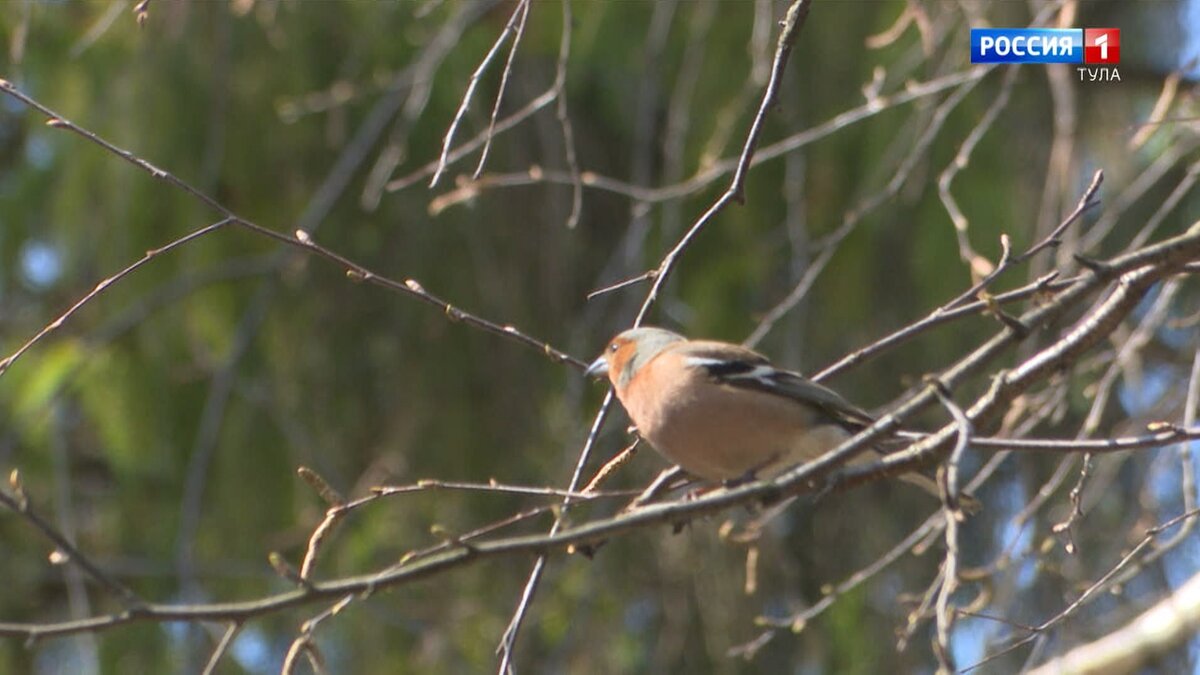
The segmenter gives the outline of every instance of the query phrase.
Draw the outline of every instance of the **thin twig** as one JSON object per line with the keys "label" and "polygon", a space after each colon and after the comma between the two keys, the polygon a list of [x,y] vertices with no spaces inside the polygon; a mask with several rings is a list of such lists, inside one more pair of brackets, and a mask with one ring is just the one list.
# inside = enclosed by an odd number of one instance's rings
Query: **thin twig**
{"label": "thin twig", "polygon": [[[554,348],[547,343],[528,336],[512,325],[503,325],[482,318],[456,307],[427,291],[418,281],[411,279],[400,282],[380,275],[314,242],[310,230],[298,228],[293,236],[285,235],[240,217],[210,197],[184,181],[64,118],[52,110],[18,90],[8,80],[0,80],[0,91],[41,112],[49,118],[51,127],[66,129],[96,144],[139,168],[187,193],[224,216],[224,220],[183,236],[179,239],[151,252],[156,255],[198,237],[222,226],[232,224],[281,243],[313,253],[342,266],[350,280],[368,282],[418,299],[441,310],[450,321],[458,321],[493,334],[517,341],[540,351],[553,361],[569,363],[579,370],[586,368],[586,363]],[[19,351],[0,362],[0,375],[24,351]],[[145,261],[140,261],[116,276],[121,277]],[[92,296],[107,287],[103,282],[88,296]],[[43,333],[53,332],[57,321],[43,329]],[[34,342],[41,338],[35,335]],[[74,312],[73,307],[67,315]]]}
{"label": "thin twig", "polygon": [[[497,671],[502,675],[506,675],[511,667],[517,639],[545,569],[547,558],[545,554],[538,556],[522,590],[520,598],[496,650],[500,657]],[[601,429],[615,398],[611,390],[606,395],[594,419],[587,438],[577,460],[567,489],[570,493],[577,491],[582,481],[583,471],[590,458]],[[571,505],[573,499],[568,496],[563,499],[554,521],[547,536],[553,537],[559,534],[565,525],[564,516]]]}
{"label": "thin twig", "polygon": [[628,463],[636,454],[641,439],[639,438],[616,455],[601,467],[583,489],[583,494],[596,494],[598,487],[602,484],[621,467]]}
{"label": "thin twig", "polygon": [[[551,87],[517,111],[497,123],[492,137],[516,126],[533,115],[552,102],[556,100],[557,92]],[[442,161],[440,157],[439,160],[428,163],[404,176],[388,182],[384,191],[391,192],[402,190],[415,184],[434,173]],[[482,146],[486,138],[486,131],[482,131],[470,140],[450,151],[445,157],[445,166],[452,165]]]}
{"label": "thin twig", "polygon": [[972,272],[972,276],[986,276],[980,268],[987,263],[974,250],[971,245],[968,232],[969,222],[959,207],[950,189],[953,181],[957,174],[967,167],[974,150],[982,138],[991,127],[1008,102],[1019,71],[1018,66],[1009,66],[1000,88],[1000,92],[962,143],[954,158],[941,173],[937,182],[939,196],[952,222],[958,243],[960,257]]}
{"label": "thin twig", "polygon": [[958,473],[959,462],[973,435],[973,426],[963,410],[941,388],[934,388],[935,392],[941,404],[951,413],[956,429],[956,441],[940,475],[943,479],[941,483],[945,532],[946,551],[942,568],[942,583],[937,596],[936,609],[937,624],[934,651],[939,663],[939,671],[948,674],[956,672],[950,649],[950,632],[954,616],[949,602],[958,585],[959,546],[958,527],[962,514],[958,504],[959,498]]}
{"label": "thin twig", "polygon": [[[771,641],[778,631],[785,630],[795,633],[802,631],[810,621],[824,612],[842,596],[858,587],[892,565],[911,549],[916,555],[923,542],[939,533],[947,524],[943,514],[940,509],[872,563],[856,572],[825,594],[820,601],[800,612],[784,618],[759,617],[755,623],[769,628],[751,641],[730,650],[729,655],[752,659],[756,652]],[[1001,453],[992,458],[972,479],[966,489],[966,493],[974,493],[994,474],[1004,459]]]}
{"label": "thin twig", "polygon": [[214,649],[201,674],[202,675],[211,675],[216,672],[216,668],[222,658],[234,641],[241,628],[242,624],[238,622],[229,622],[222,637]]}
{"label": "thin twig", "polygon": [[[477,179],[485,164],[490,150],[495,128],[496,122],[503,96],[506,90],[516,52],[523,36],[531,5],[531,0],[520,0],[513,17],[518,15],[516,31],[502,72],[499,86],[495,99],[483,147],[479,161],[472,177]],[[564,105],[565,98],[560,90],[558,98],[560,107]],[[448,136],[447,147],[450,140]]]}
{"label": "thin twig", "polygon": [[604,294],[612,292],[653,279],[657,276],[657,270],[652,270],[590,292],[586,296],[586,300],[591,300]]}
{"label": "thin twig", "polygon": [[[1006,236],[1002,236],[1003,253],[1000,261],[995,268],[968,289],[940,308],[939,312],[951,311],[962,303],[978,296],[1013,265],[1025,262],[1038,253],[1048,247],[1057,246],[1060,241],[1061,234],[1074,223],[1087,211],[1101,203],[1094,197],[1103,180],[1103,170],[1097,170],[1091,182],[1084,192],[1073,211],[1064,218],[1051,234],[1025,252],[1016,256],[1012,256],[1009,242]],[[1051,271],[1050,275],[1057,274]]]}
{"label": "thin twig", "polygon": [[[755,153],[751,167],[773,160],[812,144],[860,122],[897,107],[918,101],[983,77],[990,70],[985,65],[935,78],[925,82],[911,84],[902,91],[875,99],[835,116],[824,123],[764,146]],[[693,194],[736,169],[740,160],[739,156],[726,158],[705,165],[700,172],[681,182],[656,188],[647,188],[586,171],[581,172],[583,186],[604,189],[646,202],[664,202]],[[497,124],[497,133],[512,128],[555,100],[556,93],[552,87],[520,110]],[[392,191],[405,189],[431,175],[437,168],[438,162],[431,162],[389,183],[385,189]],[[454,163],[481,147],[486,133],[482,132],[473,139],[450,152],[447,158],[447,165]],[[570,185],[570,177],[546,171],[546,178]],[[510,183],[496,182],[495,186],[504,186]]]}
{"label": "thin twig", "polygon": [[1095,198],[1096,193],[1103,182],[1104,175],[1102,170],[1097,170],[1093,175],[1091,182],[1078,201],[1074,210],[1064,218],[1054,230],[1042,240],[1015,258],[1014,263],[1024,262],[1045,248],[1060,245],[1063,232],[1082,216],[1088,210],[1099,204],[1099,200]]}
{"label": "thin twig", "polygon": [[[571,210],[566,224],[568,229],[575,229],[581,217],[583,184],[577,157],[573,130],[567,108],[566,91],[566,81],[568,62],[570,53],[573,17],[570,0],[562,0],[562,28],[554,87],[557,92],[556,116],[562,132],[565,158],[571,179],[572,191]],[[475,176],[479,174],[477,169]]]}
{"label": "thin twig", "polygon": [[290,646],[281,668],[281,675],[290,675],[294,673],[300,656],[305,656],[316,673],[323,673],[324,660],[319,653],[313,639],[316,628],[324,621],[334,616],[344,609],[354,600],[355,596],[351,594],[342,598],[327,609],[303,623],[299,634]]}
{"label": "thin twig", "polygon": [[16,497],[0,488],[0,502],[30,524],[54,545],[57,553],[56,558],[75,564],[98,584],[106,589],[124,605],[129,614],[137,613],[145,604],[133,590],[110,576],[101,569],[64,535],[34,509],[15,471],[10,475],[10,484],[17,492]]}
{"label": "thin twig", "polygon": [[412,485],[398,486],[381,486],[372,488],[373,493],[382,497],[423,491],[446,490],[453,490],[507,494],[558,497],[581,501],[628,496],[637,492],[632,490],[616,491],[598,491],[587,489],[579,491],[542,487],[500,484],[496,482],[480,483],[459,482],[425,479]]}
{"label": "thin twig", "polygon": [[[515,9],[505,27],[472,75],[458,109],[444,137],[442,151],[430,182],[430,188],[436,185],[447,164],[450,150],[457,128],[470,104],[477,86],[484,73],[509,35],[516,29],[518,17],[528,7],[528,0],[522,0]],[[494,125],[489,128],[484,140],[485,146],[490,140],[494,131]]]}
{"label": "thin twig", "polygon": [[1154,432],[1145,436],[1122,437],[1093,440],[1079,439],[1070,440],[973,437],[971,444],[975,449],[1009,450],[1023,452],[1070,453],[1088,453],[1097,454],[1163,447],[1186,441],[1200,439],[1200,427],[1184,427],[1161,423],[1154,425]]}
{"label": "thin twig", "polygon": [[1200,513],[1200,509],[1184,512],[1149,529],[1141,540],[1099,579],[1090,585],[1073,601],[1049,619],[1033,627],[1031,633],[1008,646],[963,669],[964,673],[972,671],[1025,645],[1074,614],[1080,607],[1089,602],[1101,591],[1108,588],[1110,582],[1127,566],[1136,560],[1141,552],[1147,548],[1160,534],[1178,524],[1196,518]]}
{"label": "thin twig", "polygon": [[710,221],[732,202],[742,203],[744,199],[744,186],[747,174],[752,162],[767,112],[774,106],[778,96],[779,83],[793,47],[807,17],[812,0],[794,0],[787,12],[777,44],[771,75],[737,163],[731,183],[727,189],[718,199],[691,227],[661,261],[651,288],[634,322],[635,326],[642,324],[657,299],[659,291],[670,276],[682,254]]}
{"label": "thin twig", "polygon": [[[1020,367],[995,377],[992,389],[967,410],[968,417],[976,424],[995,415],[1020,392],[1076,358],[1114,330],[1157,281],[1173,274],[1184,264],[1200,255],[1200,248],[1193,250],[1193,241],[1200,247],[1200,224],[1196,224],[1184,235],[1128,253],[1098,264],[1096,270],[1060,293],[1053,302],[1023,314],[1019,321],[1025,325],[1039,324],[1049,317],[1059,315],[1066,306],[1081,295],[1092,291],[1117,275],[1121,275],[1115,288],[1099,305],[1072,330],[1052,344],[1024,361]],[[1024,338],[1023,334],[1006,325],[1000,333],[938,376],[937,383],[929,385],[838,448],[777,480],[790,485],[791,479],[814,471],[824,472],[842,464],[865,449],[862,445],[896,429],[910,415],[926,407],[936,398],[931,388],[935,386],[951,389],[964,378],[998,355],[1005,346]],[[954,433],[953,426],[947,426],[906,450],[889,455],[874,466],[846,468],[842,480],[850,485],[923,466],[945,451]]]}
{"label": "thin twig", "polygon": [[951,93],[937,108],[928,124],[915,142],[905,158],[892,174],[884,189],[873,191],[852,209],[847,212],[837,230],[827,237],[825,245],[821,253],[811,264],[789,294],[767,312],[753,332],[744,341],[744,345],[753,347],[772,329],[776,322],[800,302],[837,251],[841,243],[866,217],[889,201],[900,191],[931,147],[952,112],[978,84],[979,80],[968,80]]}
{"label": "thin twig", "polygon": [[[817,381],[825,380],[886,350],[910,340],[933,327],[967,316],[988,311],[993,303],[981,300],[946,311],[936,310],[927,316],[843,357],[837,361],[817,372],[812,378]],[[1036,281],[1021,288],[991,297],[991,301],[998,304],[1004,304],[1018,301],[1067,288],[1077,281],[1080,277],[1063,280],[1057,279],[1058,273],[1050,273]]]}
{"label": "thin twig", "polygon": [[233,222],[233,218],[226,218],[172,241],[161,247],[147,251],[144,256],[115,274],[102,280],[90,291],[74,303],[56,319],[44,327],[15,351],[0,362],[0,377],[4,374],[11,365],[27,351],[44,338],[61,327],[78,311],[110,287],[155,258],[202,237],[212,233]]}

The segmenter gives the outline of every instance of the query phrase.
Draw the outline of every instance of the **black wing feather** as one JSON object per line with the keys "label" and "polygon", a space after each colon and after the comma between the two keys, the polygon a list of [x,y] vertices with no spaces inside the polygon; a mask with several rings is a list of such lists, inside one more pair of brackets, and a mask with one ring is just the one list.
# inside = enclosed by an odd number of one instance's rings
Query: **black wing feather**
{"label": "black wing feather", "polygon": [[702,364],[705,371],[716,381],[723,384],[790,398],[820,412],[832,422],[856,432],[875,422],[872,416],[847,401],[834,391],[796,373],[771,368],[764,363],[741,360],[723,360]]}

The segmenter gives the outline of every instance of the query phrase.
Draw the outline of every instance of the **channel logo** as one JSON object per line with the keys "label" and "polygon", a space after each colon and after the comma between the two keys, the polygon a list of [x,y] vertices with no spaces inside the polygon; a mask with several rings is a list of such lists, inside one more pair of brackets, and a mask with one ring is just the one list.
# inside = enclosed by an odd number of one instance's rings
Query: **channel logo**
{"label": "channel logo", "polygon": [[1115,28],[1084,29],[1084,63],[1090,64],[1116,65],[1120,60],[1120,30]]}
{"label": "channel logo", "polygon": [[1077,64],[1114,65],[1120,62],[1120,28],[1079,29],[1014,28],[1008,29],[983,28],[971,28],[971,62],[978,64],[1064,63]]}

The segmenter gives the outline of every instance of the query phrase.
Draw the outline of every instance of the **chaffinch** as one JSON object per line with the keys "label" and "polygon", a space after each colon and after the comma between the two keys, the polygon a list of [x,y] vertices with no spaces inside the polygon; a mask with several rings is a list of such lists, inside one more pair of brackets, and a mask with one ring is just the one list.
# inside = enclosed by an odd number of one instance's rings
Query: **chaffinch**
{"label": "chaffinch", "polygon": [[[872,417],[833,391],[798,374],[773,367],[764,355],[737,345],[715,341],[690,340],[662,328],[642,327],[620,332],[585,372],[592,377],[606,375],[641,436],[665,457],[695,476],[712,481],[726,481],[753,476],[770,478],[794,466],[819,457],[874,421]],[[925,475],[910,473],[903,478],[938,496],[937,484]],[[851,461],[863,462],[872,459],[868,453]]]}

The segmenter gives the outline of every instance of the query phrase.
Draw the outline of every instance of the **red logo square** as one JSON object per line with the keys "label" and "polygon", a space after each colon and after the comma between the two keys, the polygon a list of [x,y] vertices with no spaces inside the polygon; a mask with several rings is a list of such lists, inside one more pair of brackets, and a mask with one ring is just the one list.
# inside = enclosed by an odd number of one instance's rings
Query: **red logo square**
{"label": "red logo square", "polygon": [[1120,60],[1120,29],[1114,28],[1103,28],[1099,29],[1084,29],[1084,64],[1117,64]]}

